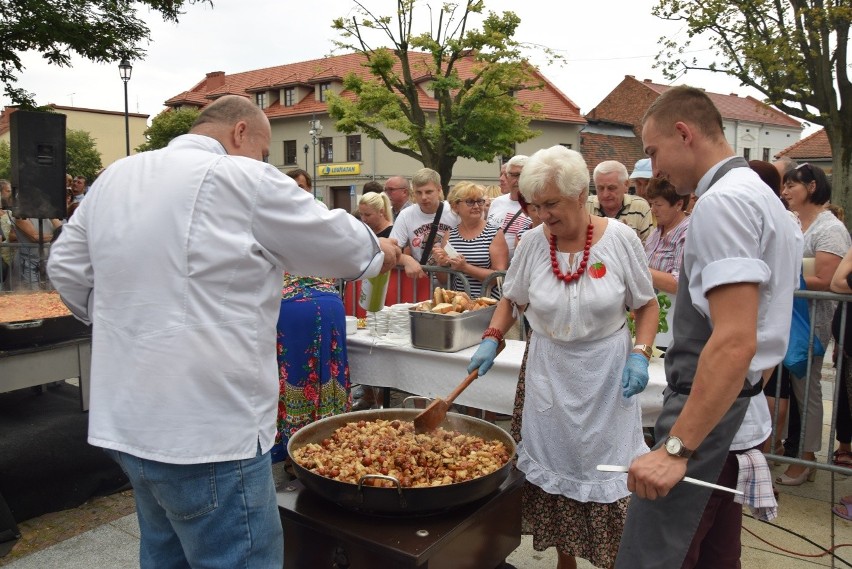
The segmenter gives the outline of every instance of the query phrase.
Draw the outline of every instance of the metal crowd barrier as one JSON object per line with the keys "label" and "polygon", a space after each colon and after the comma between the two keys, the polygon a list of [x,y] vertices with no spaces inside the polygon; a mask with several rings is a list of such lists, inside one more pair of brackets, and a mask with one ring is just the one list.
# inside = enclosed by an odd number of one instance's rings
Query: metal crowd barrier
{"label": "metal crowd barrier", "polygon": [[[809,347],[808,360],[805,377],[799,378],[792,376],[790,381],[804,381],[804,398],[800,405],[801,425],[799,433],[799,443],[797,455],[801,457],[803,453],[808,411],[808,401],[813,361],[813,350],[815,330],[815,304],[812,300],[826,300],[839,302],[841,309],[839,334],[836,341],[829,341],[825,348],[824,361],[831,361],[832,356],[831,345],[834,344],[837,356],[834,376],[834,392],[832,398],[832,411],[828,439],[825,444],[829,450],[835,445],[838,410],[840,404],[848,404],[848,393],[840,393],[841,378],[846,371],[842,347],[845,340],[845,328],[848,315],[848,303],[852,301],[852,295],[802,290],[796,291],[795,296],[809,300]],[[770,448],[773,452],[767,453],[767,457],[779,463],[801,465],[847,476],[852,475],[852,467],[838,466],[831,463],[832,457],[831,449],[827,454],[827,459],[825,463],[816,462],[774,454],[781,436],[776,431],[777,417],[780,405],[781,371],[779,366],[775,396],[775,406],[772,411],[773,429],[770,439]],[[796,397],[792,392],[789,397]]]}
{"label": "metal crowd barrier", "polygon": [[[2,263],[0,263],[0,293],[41,290],[53,290],[46,273],[46,265],[49,255],[50,243],[39,244],[35,243],[1,242],[0,247],[0,255],[11,251],[9,271],[4,272]],[[25,253],[23,260],[21,253]],[[28,270],[31,266],[32,270]]]}
{"label": "metal crowd barrier", "polygon": [[[435,286],[440,286],[435,275],[441,273],[458,277],[462,284],[462,290],[470,295],[470,283],[468,277],[462,273],[445,267],[426,265],[421,267],[426,276],[414,279],[408,276],[402,266],[398,266],[392,270],[385,305],[390,305],[404,303],[415,303],[431,299]],[[338,280],[338,287],[346,309],[346,314],[362,317],[366,315],[366,311],[358,305],[358,301],[361,290],[361,281],[354,281]]]}

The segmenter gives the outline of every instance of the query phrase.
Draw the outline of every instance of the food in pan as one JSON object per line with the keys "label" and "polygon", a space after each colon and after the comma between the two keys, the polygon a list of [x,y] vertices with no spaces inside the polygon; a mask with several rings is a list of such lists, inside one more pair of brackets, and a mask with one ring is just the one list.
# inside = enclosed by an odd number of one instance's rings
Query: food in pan
{"label": "food in pan", "polygon": [[476,299],[471,299],[468,294],[462,291],[454,291],[437,287],[434,290],[432,300],[419,303],[414,307],[414,311],[430,312],[452,316],[460,314],[464,312],[485,308],[496,304],[498,300],[488,297],[480,297]]}
{"label": "food in pan", "polygon": [[58,293],[52,292],[42,292],[15,294],[0,294],[0,322],[7,323],[23,321],[68,316],[70,312],[60,298]]}
{"label": "food in pan", "polygon": [[[497,471],[510,460],[509,451],[500,440],[487,441],[480,437],[439,428],[427,434],[415,434],[413,422],[397,420],[361,421],[349,423],[335,430],[333,434],[319,443],[311,443],[294,451],[293,458],[299,465],[319,475],[339,481],[357,484],[362,477],[368,474],[379,474],[395,477],[402,487],[414,488],[440,486],[472,480]],[[364,484],[382,487],[394,487],[392,482],[380,479],[367,479]]]}

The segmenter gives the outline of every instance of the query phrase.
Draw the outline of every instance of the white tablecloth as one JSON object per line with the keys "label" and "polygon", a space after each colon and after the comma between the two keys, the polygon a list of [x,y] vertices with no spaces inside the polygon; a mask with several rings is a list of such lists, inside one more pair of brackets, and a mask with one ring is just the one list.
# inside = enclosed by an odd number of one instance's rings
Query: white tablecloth
{"label": "white tablecloth", "polygon": [[[348,356],[352,383],[392,388],[427,397],[446,397],[467,375],[466,368],[477,346],[452,353],[438,352],[414,348],[405,340],[387,340],[375,337],[365,330],[360,330],[355,334],[347,337]],[[526,343],[507,339],[505,349],[498,355],[491,370],[484,376],[474,381],[455,401],[460,404],[504,414],[512,414],[519,371]],[[653,357],[649,367],[650,383],[640,397],[644,426],[653,426],[662,408],[662,392],[666,384],[663,361]]]}

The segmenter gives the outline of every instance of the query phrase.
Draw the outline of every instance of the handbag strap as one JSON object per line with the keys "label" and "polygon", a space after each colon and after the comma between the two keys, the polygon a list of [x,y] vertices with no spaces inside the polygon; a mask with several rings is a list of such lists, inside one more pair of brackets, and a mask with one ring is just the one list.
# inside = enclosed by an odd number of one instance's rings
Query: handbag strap
{"label": "handbag strap", "polygon": [[431,225],[430,230],[421,255],[420,264],[425,265],[431,255],[431,253],[439,226],[439,224],[442,213],[444,202],[442,201],[439,205],[438,209]]}

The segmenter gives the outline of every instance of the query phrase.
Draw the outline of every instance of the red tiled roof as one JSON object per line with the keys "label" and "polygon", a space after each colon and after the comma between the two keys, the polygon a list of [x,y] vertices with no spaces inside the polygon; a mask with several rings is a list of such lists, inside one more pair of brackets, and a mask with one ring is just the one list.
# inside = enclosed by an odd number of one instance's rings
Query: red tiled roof
{"label": "red tiled roof", "polygon": [[797,160],[832,159],[832,152],[826,131],[821,129],[786,148],[778,153],[776,157],[786,157]]}
{"label": "red tiled roof", "polygon": [[[645,111],[657,97],[672,86],[654,83],[649,80],[640,81],[627,74],[624,79],[594,108],[586,115],[589,120],[601,120],[630,124],[638,129]],[[708,92],[708,96],[718,108],[723,119],[745,121],[787,127],[801,128],[801,124],[793,118],[750,96],[740,97],[735,94],[726,95]]]}
{"label": "red tiled roof", "polygon": [[[351,72],[366,78],[370,77],[368,70],[364,67],[365,58],[360,53],[342,55],[231,74],[211,73],[192,88],[165,101],[166,106],[186,104],[204,106],[216,98],[226,94],[246,95],[253,92],[297,85],[308,85],[331,80],[341,80]],[[579,107],[537,71],[532,69],[534,76],[542,81],[543,89],[523,90],[516,92],[517,101],[526,104],[539,104],[545,120],[581,124],[586,122],[579,111]],[[270,118],[292,116],[306,116],[318,112],[326,112],[326,103],[316,101],[313,94],[309,94],[292,106],[286,107],[276,101],[265,110]],[[427,64],[431,56],[420,52],[410,52],[409,56],[412,69],[412,75],[420,80],[427,80],[429,76]],[[458,59],[456,66],[461,77],[468,77],[472,75],[475,63],[472,57]],[[437,110],[437,102],[421,90],[421,103],[426,110]],[[343,91],[342,96],[352,95]]]}
{"label": "red tiled roof", "polygon": [[[735,94],[726,95],[705,91],[708,96],[717,108],[724,119],[747,121],[779,126],[800,127],[800,123],[788,115],[750,96],[742,97]],[[673,86],[652,83],[649,79],[641,82],[656,93],[661,94]]]}
{"label": "red tiled roof", "polygon": [[646,157],[643,150],[641,138],[635,137],[615,136],[601,133],[581,132],[581,152],[588,166],[590,175],[598,164],[606,160],[617,160],[627,167],[628,172],[632,172],[636,161]]}

